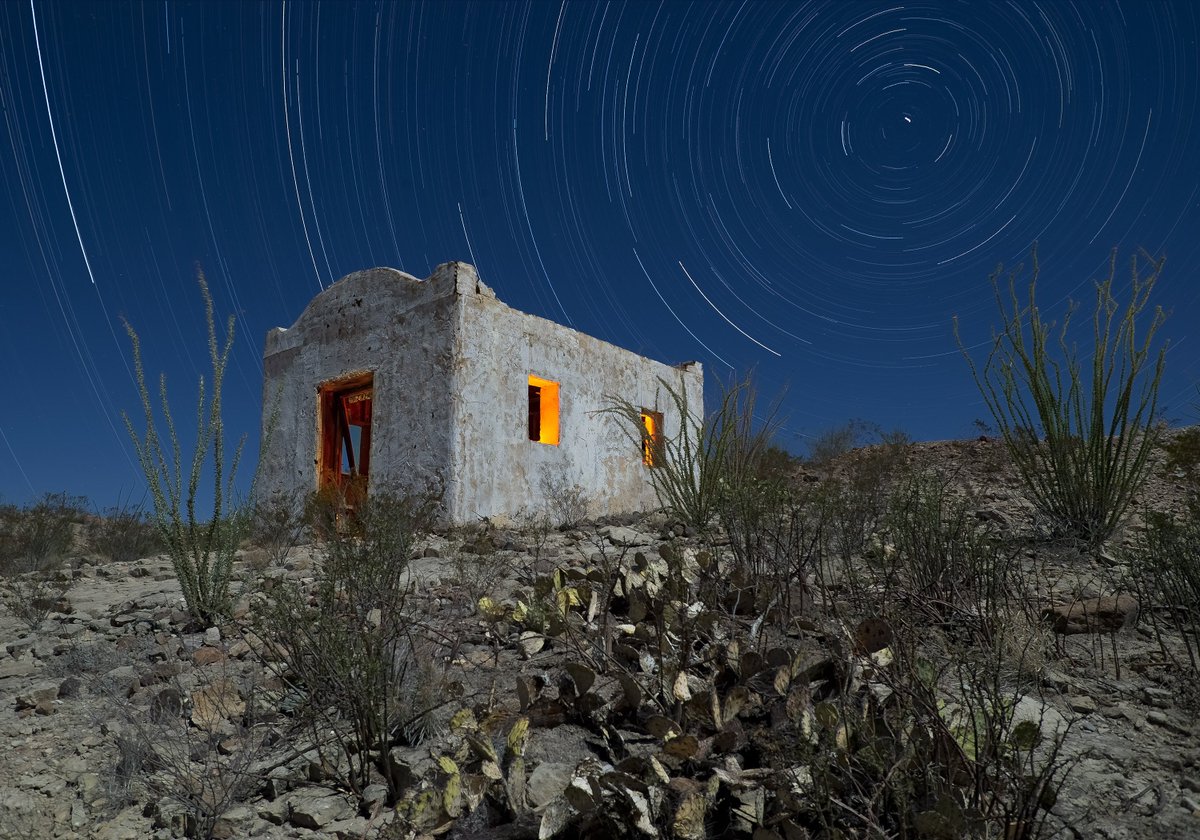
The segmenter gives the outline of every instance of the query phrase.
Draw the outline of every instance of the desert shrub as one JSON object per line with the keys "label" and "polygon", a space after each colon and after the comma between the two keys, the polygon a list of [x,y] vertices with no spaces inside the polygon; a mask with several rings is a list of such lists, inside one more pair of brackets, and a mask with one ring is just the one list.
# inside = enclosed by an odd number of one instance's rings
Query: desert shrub
{"label": "desert shrub", "polygon": [[468,611],[473,611],[480,600],[489,597],[511,569],[512,561],[511,555],[501,552],[500,545],[508,545],[508,537],[495,531],[490,522],[485,522],[478,525],[467,525],[460,530],[465,542],[456,550],[451,549],[450,557],[441,564],[449,573],[443,580],[452,586],[453,594],[463,604],[468,605]]}
{"label": "desert shrub", "polygon": [[329,486],[305,496],[301,517],[303,524],[308,530],[315,542],[322,542],[336,536],[340,529],[339,522],[340,513],[344,508],[342,495],[336,487]]}
{"label": "desert shrub", "polygon": [[395,798],[403,781],[399,770],[387,758],[392,745],[420,742],[432,724],[432,711],[450,700],[435,655],[440,640],[426,629],[420,608],[414,603],[409,561],[418,538],[432,527],[440,498],[432,493],[403,495],[377,490],[370,494],[344,529],[329,530],[311,591],[298,582],[277,586],[258,610],[257,633],[287,655],[272,666],[294,695],[304,699],[298,712],[309,725],[317,748],[330,755],[330,765],[344,771],[343,783],[359,796],[378,774]]}
{"label": "desert shrub", "polygon": [[[552,534],[556,527],[549,514],[543,511],[523,510],[516,517],[517,525],[527,541],[533,567],[539,565],[545,553]],[[525,569],[526,574],[531,570]]]}
{"label": "desert shrub", "polygon": [[233,806],[249,797],[262,783],[262,771],[281,762],[265,762],[268,746],[277,735],[268,721],[278,714],[263,705],[267,692],[254,678],[238,673],[231,659],[220,664],[196,669],[183,678],[176,677],[158,685],[148,706],[129,699],[121,686],[92,685],[106,698],[106,730],[114,732],[117,757],[111,778],[106,780],[120,803],[136,798],[148,801],[145,816],[153,816],[156,827],[168,828],[170,835],[209,840],[217,835],[218,822]]}
{"label": "desert shrub", "polygon": [[1131,577],[1141,602],[1152,607],[1142,613],[1149,616],[1164,654],[1177,663],[1177,656],[1165,645],[1161,632],[1163,625],[1176,631],[1182,637],[1189,667],[1194,671],[1200,671],[1200,515],[1200,510],[1194,510],[1179,519],[1161,513],[1154,513],[1147,517],[1147,525],[1127,553]]}
{"label": "desert shrub", "polygon": [[803,464],[803,460],[786,449],[776,444],[765,446],[758,461],[759,478],[766,478],[776,476],[793,476]]}
{"label": "desert shrub", "polygon": [[70,588],[73,579],[69,570],[62,569],[63,563],[73,546],[76,523],[84,516],[83,510],[86,500],[63,493],[48,494],[24,509],[10,508],[0,513],[4,536],[0,541],[0,599],[11,613],[31,629],[38,628]]}
{"label": "desert shrub", "polygon": [[54,569],[39,569],[0,579],[0,599],[12,614],[32,630],[37,630],[53,610],[66,608],[59,606],[61,600],[69,591],[72,585],[72,579],[69,573]]}
{"label": "desert shrub", "polygon": [[812,516],[819,526],[820,546],[817,567],[818,583],[826,593],[826,601],[834,604],[832,589],[841,584],[849,584],[852,590],[859,590],[863,584],[861,558],[874,549],[873,544],[887,512],[893,486],[907,472],[908,444],[905,436],[897,432],[887,443],[858,450],[841,459],[836,470],[818,484],[809,496]]}
{"label": "desert shrub", "polygon": [[1009,273],[1006,294],[999,281],[1003,268],[991,275],[1001,319],[983,368],[976,367],[960,337],[959,343],[1030,501],[1065,533],[1094,546],[1108,539],[1119,525],[1148,472],[1148,458],[1161,433],[1155,413],[1166,349],[1152,353],[1152,340],[1166,315],[1155,307],[1143,335],[1137,330],[1165,261],[1151,258],[1145,271],[1135,255],[1131,262],[1130,299],[1122,307],[1113,296],[1117,252],[1112,251],[1107,279],[1097,282],[1092,320],[1094,346],[1085,368],[1077,347],[1067,341],[1075,305],[1069,307],[1055,340],[1055,324],[1042,320],[1035,293],[1040,269],[1034,244],[1027,303],[1022,304],[1016,288],[1024,266]]}
{"label": "desert shrub", "polygon": [[919,614],[928,620],[964,625],[967,631],[989,637],[1010,617],[1010,609],[1025,594],[1020,586],[1016,549],[1003,544],[990,524],[977,518],[968,499],[954,493],[946,477],[927,471],[912,472],[897,484],[889,500],[889,508],[882,531],[885,542],[878,558],[887,579],[885,587],[900,597],[910,615]]}
{"label": "desert shrub", "polygon": [[754,589],[769,596],[767,601],[754,604],[758,608],[778,607],[788,616],[805,604],[806,582],[816,563],[823,544],[823,525],[812,512],[814,492],[783,473],[764,471],[744,481],[735,493],[722,493],[718,507],[720,520],[726,529],[731,563],[727,569],[709,568],[720,586],[727,586],[731,581],[751,583]]}
{"label": "desert shrub", "polygon": [[884,431],[878,424],[858,419],[852,419],[842,424],[822,431],[810,437],[807,443],[807,454],[804,460],[809,466],[821,469],[827,469],[840,462],[846,462],[846,457],[857,450],[862,462],[856,466],[861,470],[865,465],[882,466],[889,460],[895,460],[906,453],[911,441],[907,434],[901,430]]}
{"label": "desert shrub", "polygon": [[545,502],[546,515],[554,526],[561,529],[576,527],[589,518],[589,499],[581,486],[568,484],[561,476],[546,470],[539,479],[539,488]]}
{"label": "desert shrub", "polygon": [[281,567],[291,552],[303,539],[305,528],[305,516],[299,495],[293,491],[277,491],[264,499],[258,500],[254,506],[249,537],[253,543],[265,551],[268,563]]}
{"label": "desert shrub", "polygon": [[89,523],[88,532],[89,539],[92,549],[108,557],[114,562],[125,562],[143,558],[158,552],[162,548],[161,536],[155,524],[140,504],[133,504],[124,498]]}
{"label": "desert shrub", "polygon": [[1165,436],[1160,445],[1166,456],[1164,468],[1168,473],[1179,473],[1191,484],[1193,491],[1200,491],[1200,426],[1192,426],[1178,430],[1173,434]]}
{"label": "desert shrub", "polygon": [[881,434],[878,443],[845,453],[825,464],[829,474],[811,494],[814,514],[821,525],[822,538],[821,557],[821,575],[823,580],[831,582],[841,574],[855,576],[857,560],[872,549],[872,541],[881,527],[892,496],[893,488],[909,473],[910,439],[901,430]]}
{"label": "desert shrub", "polygon": [[879,427],[875,424],[855,418],[844,423],[812,435],[807,442],[807,454],[805,459],[808,464],[815,467],[825,467],[855,449],[866,445],[879,434]]}
{"label": "desert shrub", "polygon": [[79,678],[89,685],[100,685],[102,676],[113,669],[127,663],[125,659],[112,645],[93,641],[80,641],[76,639],[61,653],[47,661],[46,673],[51,676],[61,678],[72,676]]}
{"label": "desert shrub", "polygon": [[74,525],[83,519],[86,500],[62,492],[46,494],[36,502],[24,508],[6,506],[0,513],[0,574],[25,572],[45,569],[59,565],[72,548],[74,539]]}
{"label": "desert shrub", "polygon": [[0,504],[0,574],[11,561],[19,556],[16,538],[17,523],[20,521],[21,509],[14,504]]}
{"label": "desert shrub", "polygon": [[[239,442],[227,464],[222,413],[222,384],[234,338],[235,318],[228,316],[223,343],[218,343],[212,298],[202,270],[197,277],[204,306],[212,380],[207,390],[203,376],[199,381],[196,414],[197,437],[189,460],[185,460],[168,398],[165,374],[159,377],[159,406],[167,432],[166,445],[158,430],[155,408],[147,383],[139,336],[127,321],[124,325],[131,342],[136,378],[145,421],[145,434],[139,435],[127,413],[123,415],[151,495],[155,522],[190,612],[202,623],[209,624],[228,613],[230,602],[230,578],[234,556],[249,527],[249,510],[237,504],[234,484],[245,437]],[[212,503],[211,516],[205,520],[197,512],[205,461],[211,463]]]}
{"label": "desert shrub", "polygon": [[911,629],[898,626],[890,644],[866,659],[847,658],[842,668],[859,677],[844,691],[814,705],[808,719],[812,738],[804,749],[807,766],[800,823],[816,837],[1033,838],[1054,836],[1056,828],[1049,814],[1057,790],[1074,766],[1061,752],[1070,727],[1036,698],[1027,698],[1001,680],[1002,669],[989,650],[970,652],[951,650],[936,656],[927,636],[920,639]]}
{"label": "desert shrub", "polygon": [[620,397],[607,397],[607,411],[621,421],[623,430],[640,448],[653,447],[658,456],[649,474],[660,503],[665,509],[698,529],[708,530],[724,499],[752,491],[764,453],[770,444],[777,422],[773,406],[762,421],[755,417],[757,395],[752,381],[748,378],[724,387],[715,408],[702,417],[690,410],[685,387],[677,389],[665,381],[660,381],[681,422],[676,434],[663,434],[660,440],[652,440],[642,421],[642,408]]}

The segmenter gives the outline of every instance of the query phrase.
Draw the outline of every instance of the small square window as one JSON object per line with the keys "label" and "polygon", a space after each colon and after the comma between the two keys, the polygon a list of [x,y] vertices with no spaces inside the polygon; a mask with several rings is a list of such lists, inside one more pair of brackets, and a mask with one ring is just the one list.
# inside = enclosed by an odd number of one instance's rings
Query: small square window
{"label": "small square window", "polygon": [[560,436],[559,427],[559,383],[531,375],[528,378],[528,440],[550,445],[558,445]]}
{"label": "small square window", "polygon": [[642,432],[641,446],[643,464],[649,467],[661,466],[663,457],[662,444],[662,433],[663,417],[662,413],[643,408],[641,412]]}

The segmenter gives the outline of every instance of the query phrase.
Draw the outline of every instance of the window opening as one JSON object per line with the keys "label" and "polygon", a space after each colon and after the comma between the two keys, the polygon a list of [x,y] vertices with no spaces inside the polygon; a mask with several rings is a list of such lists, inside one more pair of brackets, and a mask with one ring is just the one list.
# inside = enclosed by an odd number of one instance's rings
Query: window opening
{"label": "window opening", "polygon": [[649,467],[661,466],[662,462],[662,433],[663,417],[662,413],[643,408],[641,411],[642,437],[641,443],[643,464]]}
{"label": "window opening", "polygon": [[553,445],[558,445],[560,436],[559,423],[559,383],[531,375],[528,378],[528,436],[530,441]]}

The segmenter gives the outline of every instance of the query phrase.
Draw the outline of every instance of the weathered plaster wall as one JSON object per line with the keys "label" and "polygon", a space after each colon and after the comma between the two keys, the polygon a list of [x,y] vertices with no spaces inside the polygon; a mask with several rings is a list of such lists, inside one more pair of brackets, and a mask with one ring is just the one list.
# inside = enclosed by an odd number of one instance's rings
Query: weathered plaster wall
{"label": "weathered plaster wall", "polygon": [[[638,446],[628,438],[614,415],[603,413],[609,395],[622,397],[637,405],[663,412],[666,434],[676,434],[681,418],[659,379],[685,388],[695,416],[702,416],[703,374],[698,362],[684,370],[656,362],[555,323],[510,308],[490,295],[464,295],[460,302],[461,321],[458,331],[454,436],[455,476],[452,505],[457,520],[545,509],[547,487],[567,488],[578,485],[592,502],[591,515],[649,509],[658,505]],[[560,382],[560,442],[557,447],[528,440],[528,375]]]}
{"label": "weathered plaster wall", "polygon": [[[428,477],[444,482],[446,518],[455,523],[545,509],[546,489],[579,486],[592,502],[591,515],[653,508],[657,503],[640,451],[612,415],[602,413],[609,395],[622,396],[634,404],[663,412],[666,434],[675,434],[681,421],[659,378],[686,389],[694,414],[702,414],[703,376],[699,363],[679,370],[502,304],[467,263],[446,263],[424,281],[393,269],[377,268],[349,275],[315,297],[291,328],[270,331],[264,356],[264,433],[278,399],[277,425],[264,452],[258,490],[260,499],[280,491],[301,496],[317,489],[318,391],[322,384],[369,371],[374,378],[370,489],[420,487]],[[555,446],[528,441],[528,377],[531,373],[560,383],[560,444]]]}
{"label": "weathered plaster wall", "polygon": [[307,493],[317,489],[318,391],[320,384],[370,370],[374,376],[373,421],[371,448],[371,487],[377,488],[391,484],[410,488],[428,476],[443,476],[450,461],[451,383],[453,335],[458,264],[440,266],[425,282],[393,269],[377,268],[350,274],[316,296],[290,329],[276,329],[267,334],[264,358],[264,433],[276,398],[280,402],[276,426],[264,454],[258,489],[261,499],[277,491]]}

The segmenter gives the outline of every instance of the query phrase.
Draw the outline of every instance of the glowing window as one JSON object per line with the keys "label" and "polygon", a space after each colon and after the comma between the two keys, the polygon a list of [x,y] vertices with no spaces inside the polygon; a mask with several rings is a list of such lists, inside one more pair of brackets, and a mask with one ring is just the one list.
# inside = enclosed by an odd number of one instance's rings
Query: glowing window
{"label": "glowing window", "polygon": [[559,445],[559,383],[529,375],[528,380],[528,434],[531,441],[552,445]]}
{"label": "glowing window", "polygon": [[662,462],[662,431],[663,417],[662,413],[642,408],[641,413],[642,431],[642,459],[644,464],[649,467],[659,466]]}

